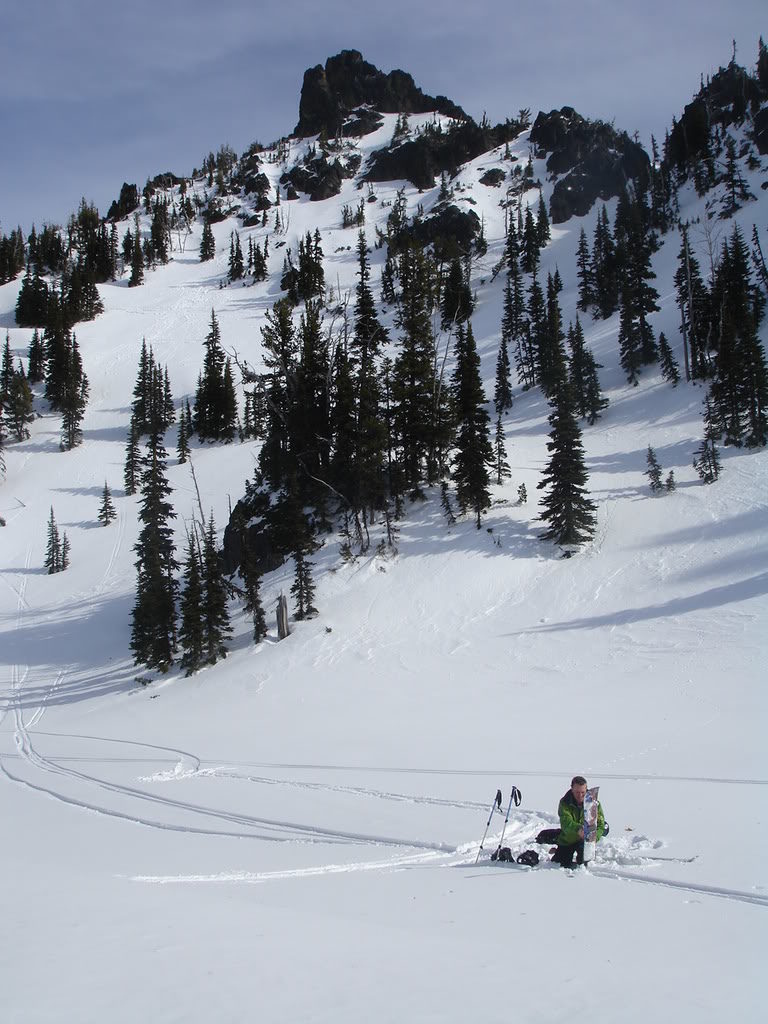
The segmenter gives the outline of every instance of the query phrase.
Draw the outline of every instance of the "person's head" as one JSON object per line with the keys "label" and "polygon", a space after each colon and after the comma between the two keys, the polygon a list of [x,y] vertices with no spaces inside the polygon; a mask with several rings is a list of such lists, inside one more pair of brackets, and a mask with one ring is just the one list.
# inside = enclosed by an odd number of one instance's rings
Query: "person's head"
{"label": "person's head", "polygon": [[576,803],[580,805],[583,804],[587,790],[587,783],[585,778],[579,775],[573,777],[571,784],[571,791]]}

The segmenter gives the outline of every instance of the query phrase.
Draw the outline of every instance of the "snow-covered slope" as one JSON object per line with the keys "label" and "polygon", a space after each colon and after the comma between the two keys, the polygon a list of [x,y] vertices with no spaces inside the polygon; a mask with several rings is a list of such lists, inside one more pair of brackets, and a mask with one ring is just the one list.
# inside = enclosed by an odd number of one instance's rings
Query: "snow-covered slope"
{"label": "snow-covered slope", "polygon": [[[176,671],[142,688],[128,651],[139,499],[121,493],[124,446],[142,337],[169,371],[176,400],[194,392],[212,307],[226,348],[259,366],[261,323],[277,296],[283,247],[320,227],[327,283],[342,291],[355,287],[355,229],[342,229],[342,206],[361,197],[352,179],[333,200],[284,203],[285,234],[230,219],[215,225],[215,263],[198,263],[200,225],[173,259],[132,290],[125,279],[99,287],[107,312],[76,329],[92,391],[80,448],[58,450],[59,419],[44,411],[29,440],[6,448],[7,478],[0,491],[0,793],[4,924],[0,961],[4,1023],[60,1022],[393,1021],[610,1021],[759,1019],[758,961],[767,936],[765,669],[768,658],[768,453],[725,450],[721,480],[705,488],[690,465],[701,434],[701,387],[667,385],[654,368],[630,389],[617,362],[617,320],[584,323],[611,406],[583,435],[599,527],[593,542],[568,561],[539,539],[536,487],[546,455],[548,409],[538,389],[517,396],[505,428],[513,479],[500,488],[481,532],[468,519],[448,529],[436,493],[406,511],[395,557],[373,556],[342,564],[334,537],[315,556],[319,615],[278,645],[275,630],[254,649],[247,617],[239,610],[227,661],[187,679]],[[611,829],[593,870],[571,875],[545,863],[532,870],[474,862],[494,793],[518,785],[524,797],[506,832],[514,851],[530,848],[576,771],[598,785]],[[488,395],[492,390],[504,282],[490,276],[504,249],[501,193],[478,182],[502,152],[466,164],[456,183],[483,221],[490,248],[472,278],[479,299],[473,320]],[[192,448],[202,502],[221,528],[253,471],[257,445],[250,443]],[[560,268],[565,323],[576,315],[575,247],[582,224],[591,238],[596,212],[556,227],[542,269]],[[264,285],[221,287],[233,229],[244,246],[270,232],[270,278]],[[680,345],[671,283],[678,242],[672,233],[654,258],[662,305],[653,325]],[[428,213],[438,196],[398,182],[377,185],[364,230],[372,245],[399,187]],[[50,507],[72,543],[72,567],[51,577],[42,569]],[[179,542],[197,504],[189,467],[169,465]],[[677,480],[676,492],[652,499],[643,472],[649,443]],[[13,326],[18,281],[0,288],[0,321],[23,359],[32,333]],[[104,530],[95,518],[105,478],[116,500],[118,520]],[[745,234],[766,220],[768,196],[759,195],[739,215]],[[266,607],[291,586],[288,564],[264,580]],[[363,156],[391,136],[396,118],[360,143]],[[704,212],[693,193],[684,192],[683,215]],[[529,156],[525,133],[511,149],[523,161]],[[267,162],[263,168],[274,185],[285,167]],[[503,819],[496,817],[486,847],[497,842]],[[375,277],[385,253],[371,250]],[[535,162],[547,198],[544,162]],[[522,482],[530,501],[515,503]]]}

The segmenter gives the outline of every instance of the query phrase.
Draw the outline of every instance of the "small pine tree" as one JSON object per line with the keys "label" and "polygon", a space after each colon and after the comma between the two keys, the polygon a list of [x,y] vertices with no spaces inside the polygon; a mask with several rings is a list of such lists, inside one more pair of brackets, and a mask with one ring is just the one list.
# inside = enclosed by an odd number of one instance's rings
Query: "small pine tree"
{"label": "small pine tree", "polygon": [[527,490],[526,486],[523,482],[518,488],[517,495],[518,493],[518,504],[522,505],[527,502]]}
{"label": "small pine tree", "polygon": [[718,479],[721,471],[721,464],[718,450],[715,443],[719,433],[718,426],[715,421],[715,409],[708,395],[705,401],[705,409],[704,420],[705,428],[704,437],[699,447],[694,454],[693,465],[702,481],[706,484],[712,483]]}
{"label": "small pine tree", "polygon": [[215,254],[215,242],[210,222],[206,219],[203,226],[200,248],[200,261],[204,262],[212,260]]}
{"label": "small pine tree", "polygon": [[261,601],[260,586],[260,576],[257,569],[254,550],[246,532],[243,538],[244,555],[241,573],[244,581],[245,599],[245,611],[252,616],[254,643],[258,643],[266,637],[267,629],[264,609]]}
{"label": "small pine tree", "polygon": [[5,405],[5,410],[9,429],[17,441],[23,441],[31,436],[27,426],[34,421],[33,395],[27,378],[24,373],[21,364],[18,371],[12,375]]}
{"label": "small pine tree", "polygon": [[676,483],[673,470],[670,470],[665,482],[665,489],[667,493],[674,491],[676,488]]}
{"label": "small pine tree", "polygon": [[456,519],[450,497],[448,485],[447,481],[443,480],[441,483],[441,505],[449,526],[456,524]]}
{"label": "small pine tree", "polygon": [[232,631],[231,629],[227,604],[227,593],[215,543],[215,529],[213,517],[211,512],[204,542],[202,561],[203,603],[203,632],[205,659],[207,664],[214,664],[219,660],[226,657],[227,652],[225,644]]}
{"label": "small pine tree", "polygon": [[315,587],[311,572],[312,564],[306,560],[304,550],[300,547],[294,552],[295,566],[295,573],[294,582],[291,588],[291,592],[296,601],[295,612],[295,618],[300,621],[309,615],[317,612],[312,603],[315,591]]}
{"label": "small pine tree", "polygon": [[139,483],[141,468],[141,458],[139,434],[134,418],[132,417],[129,427],[124,467],[124,483],[126,495],[132,495],[136,493]]}
{"label": "small pine tree", "polygon": [[117,517],[117,512],[112,501],[110,491],[107,482],[105,481],[102,497],[102,502],[98,514],[97,519],[101,522],[104,527]]}
{"label": "small pine tree", "polygon": [[135,287],[141,285],[144,280],[144,258],[142,249],[140,232],[137,219],[136,228],[136,236],[132,247],[131,262],[131,272],[129,280],[129,287]]}
{"label": "small pine tree", "polygon": [[651,492],[655,494],[659,493],[663,487],[661,479],[662,475],[662,470],[655,453],[654,449],[649,445],[647,451],[646,462],[647,460],[647,469],[644,474],[649,478],[649,484]]}
{"label": "small pine tree", "polygon": [[502,334],[497,358],[494,397],[494,407],[498,414],[506,413],[513,406],[513,397],[511,385],[511,370],[507,340]]}
{"label": "small pine tree", "polygon": [[718,450],[713,439],[705,437],[694,454],[693,465],[703,483],[710,484],[718,480],[721,470],[721,464]]}
{"label": "small pine tree", "polygon": [[66,570],[70,564],[70,542],[65,531],[62,536],[61,553],[61,571]]}
{"label": "small pine tree", "polygon": [[188,460],[190,450],[187,429],[187,419],[183,408],[179,420],[177,448],[178,463],[183,464]]}
{"label": "small pine tree", "polygon": [[494,446],[494,465],[496,476],[496,484],[501,485],[504,479],[511,477],[511,470],[507,458],[503,426],[500,414],[497,418]]}
{"label": "small pine tree", "polygon": [[672,351],[663,332],[659,334],[659,349],[661,370],[663,379],[669,381],[674,388],[680,381],[680,375],[679,368]]}
{"label": "small pine tree", "polygon": [[51,507],[48,525],[48,539],[44,566],[47,570],[48,574],[53,574],[61,571],[61,541],[57,525],[55,519],[53,507]]}
{"label": "small pine tree", "polygon": [[199,553],[193,535],[188,534],[187,554],[184,565],[184,583],[180,603],[181,622],[179,632],[179,640],[182,652],[181,665],[185,670],[185,674],[189,676],[203,664],[204,657],[203,598],[202,573]]}

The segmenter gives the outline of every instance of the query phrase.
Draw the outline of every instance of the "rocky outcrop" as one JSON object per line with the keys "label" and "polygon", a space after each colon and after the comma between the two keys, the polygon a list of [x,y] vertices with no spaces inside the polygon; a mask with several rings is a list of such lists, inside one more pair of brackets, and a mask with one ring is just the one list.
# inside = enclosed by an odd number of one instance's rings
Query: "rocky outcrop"
{"label": "rocky outcrop", "polygon": [[300,192],[307,193],[312,201],[319,201],[338,194],[344,179],[353,177],[359,168],[361,161],[359,154],[350,154],[345,159],[336,158],[332,160],[324,153],[297,165],[281,176],[281,184]]}
{"label": "rocky outcrop", "polygon": [[447,130],[438,125],[427,124],[422,132],[414,137],[372,154],[365,177],[372,181],[408,180],[419,189],[433,188],[437,177],[444,172],[451,176],[465,163],[510,140],[518,134],[519,126],[511,121],[493,128],[477,125],[472,119],[464,122],[455,123]]}
{"label": "rocky outcrop", "polygon": [[493,168],[486,171],[479,179],[480,183],[489,187],[500,187],[506,177],[506,172],[500,168]]}
{"label": "rocky outcrop", "polygon": [[[436,110],[449,116],[464,120],[467,116],[459,107],[443,96],[430,97],[416,86],[411,75],[398,69],[386,74],[364,60],[360,52],[353,50],[344,50],[326,61],[325,67],[318,65],[305,71],[301,93],[298,122],[293,134],[300,137],[324,133],[331,138],[342,132],[351,135],[366,134],[379,125],[375,116],[358,108],[367,108],[386,113],[418,113]],[[353,110],[357,116],[348,117]]]}
{"label": "rocky outcrop", "polygon": [[436,257],[446,259],[470,252],[474,241],[480,231],[481,225],[479,218],[472,210],[464,211],[452,204],[442,208],[426,219],[416,220],[406,229],[422,246],[433,245]]}
{"label": "rocky outcrop", "polygon": [[569,106],[547,113],[539,112],[531,132],[531,140],[539,157],[547,156],[547,171],[556,182],[550,202],[550,216],[553,223],[561,223],[573,216],[585,216],[597,199],[605,200],[621,194],[627,182],[634,179],[644,188],[648,185],[650,170],[649,157],[640,145],[604,122],[587,120]]}

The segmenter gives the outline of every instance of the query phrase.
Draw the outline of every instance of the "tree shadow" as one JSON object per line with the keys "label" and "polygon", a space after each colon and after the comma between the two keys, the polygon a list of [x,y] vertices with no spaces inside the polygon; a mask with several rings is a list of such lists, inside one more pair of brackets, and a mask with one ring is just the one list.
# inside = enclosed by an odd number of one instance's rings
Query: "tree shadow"
{"label": "tree shadow", "polygon": [[697,611],[716,608],[729,604],[742,602],[768,594],[768,572],[764,572],[747,579],[711,588],[683,598],[677,598],[661,603],[640,608],[623,610],[592,617],[585,617],[538,625],[506,635],[511,636],[597,629],[607,626],[613,627],[658,619],[664,619]]}

